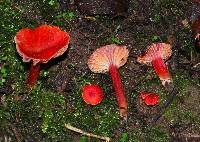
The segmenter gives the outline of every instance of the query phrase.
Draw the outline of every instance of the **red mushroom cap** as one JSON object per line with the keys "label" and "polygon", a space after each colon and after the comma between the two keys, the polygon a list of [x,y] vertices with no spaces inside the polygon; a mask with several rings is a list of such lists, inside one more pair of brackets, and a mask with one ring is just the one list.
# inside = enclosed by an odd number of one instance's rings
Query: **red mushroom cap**
{"label": "red mushroom cap", "polygon": [[194,3],[196,3],[200,5],[200,1],[198,0],[190,0]]}
{"label": "red mushroom cap", "polygon": [[139,63],[143,63],[148,65],[152,65],[149,63],[152,63],[150,62],[156,58],[160,57],[164,60],[166,60],[170,57],[172,53],[171,46],[170,44],[162,43],[153,43],[153,44],[147,47],[147,50],[144,56],[138,57],[137,60]]}
{"label": "red mushroom cap", "polygon": [[199,40],[200,38],[200,15],[198,15],[195,19],[193,23],[192,22],[192,27],[193,35],[194,39],[198,41],[198,45],[200,46]]}
{"label": "red mushroom cap", "polygon": [[118,68],[122,66],[127,62],[127,58],[129,54],[129,52],[126,47],[127,46],[120,46],[113,44],[109,45],[103,46],[95,50],[95,51],[90,57],[88,61],[88,65],[91,71],[95,72],[96,73],[104,73],[109,71],[109,68],[111,64],[117,67]]}
{"label": "red mushroom cap", "polygon": [[47,62],[51,59],[63,54],[67,49],[69,42],[70,38],[67,32],[62,31],[58,28],[60,27],[45,25],[41,25],[43,26],[38,27],[35,29],[30,29],[26,28],[21,30],[16,34],[15,39],[16,47],[19,54],[23,57],[23,61],[26,62],[30,62],[28,61],[33,60],[33,64],[35,65],[40,62],[42,63],[46,63]]}
{"label": "red mushroom cap", "polygon": [[140,95],[141,97],[144,101],[146,105],[150,106],[157,105],[159,100],[159,95],[158,95],[154,93],[149,93],[141,92]]}
{"label": "red mushroom cap", "polygon": [[102,90],[100,86],[93,84],[89,85],[85,85],[83,88],[82,96],[84,100],[87,104],[95,105],[99,104],[102,100],[104,96],[103,90]]}

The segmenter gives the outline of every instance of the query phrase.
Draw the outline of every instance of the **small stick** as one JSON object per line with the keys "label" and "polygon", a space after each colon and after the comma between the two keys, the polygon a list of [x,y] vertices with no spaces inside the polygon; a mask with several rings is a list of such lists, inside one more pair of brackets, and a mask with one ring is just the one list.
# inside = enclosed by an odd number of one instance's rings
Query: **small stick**
{"label": "small stick", "polygon": [[200,65],[200,63],[197,63],[197,64],[193,66],[195,68]]}
{"label": "small stick", "polygon": [[109,137],[105,137],[97,135],[87,132],[86,132],[82,130],[72,126],[72,125],[68,123],[64,125],[66,126],[65,127],[68,129],[76,132],[87,136],[89,137],[93,137],[104,140],[107,142],[110,142],[110,138]]}

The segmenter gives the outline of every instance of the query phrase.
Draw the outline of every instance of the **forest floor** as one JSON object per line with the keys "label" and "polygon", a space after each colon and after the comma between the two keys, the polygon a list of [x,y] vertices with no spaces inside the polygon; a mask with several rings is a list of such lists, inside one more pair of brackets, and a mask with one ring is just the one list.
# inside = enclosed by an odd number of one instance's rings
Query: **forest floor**
{"label": "forest floor", "polygon": [[[85,136],[70,130],[65,127],[66,123],[90,133],[108,137],[114,142],[166,142],[170,141],[175,142],[200,142],[200,64],[200,54],[199,49],[195,45],[191,29],[191,24],[194,16],[199,13],[194,10],[200,8],[189,0],[147,0],[144,2],[140,0],[130,0],[129,5],[123,5],[113,13],[112,6],[102,9],[98,7],[96,11],[90,11],[90,7],[80,7],[80,1],[68,3],[63,0],[58,2],[54,0],[22,0],[16,1],[12,0],[0,0],[0,13],[1,17],[0,26],[0,135],[0,141],[7,142],[21,141],[30,142],[48,141],[83,142],[99,142],[104,140]],[[70,37],[70,44],[68,50],[60,57],[54,59],[43,65],[37,84],[32,90],[26,89],[25,82],[30,64],[24,63],[18,54],[15,47],[14,38],[17,32],[23,28],[35,28],[43,24],[54,25],[69,33]],[[119,44],[126,45],[129,51],[129,55],[127,63],[119,69],[123,85],[128,102],[128,119],[126,123],[121,123],[118,110],[115,94],[109,74],[96,74],[91,72],[87,64],[88,59],[94,50],[101,46],[114,43]],[[175,87],[168,90],[163,87],[153,68],[149,66],[138,64],[135,57],[143,55],[148,45],[156,42],[169,42],[172,46],[172,55],[166,63],[172,76]],[[105,96],[102,102],[96,106],[89,106],[83,101],[81,93],[82,87],[86,84],[99,84],[104,90]],[[140,91],[157,93],[161,97],[158,105],[150,107],[146,106],[140,99]],[[92,4],[97,6],[99,1],[97,0]]]}

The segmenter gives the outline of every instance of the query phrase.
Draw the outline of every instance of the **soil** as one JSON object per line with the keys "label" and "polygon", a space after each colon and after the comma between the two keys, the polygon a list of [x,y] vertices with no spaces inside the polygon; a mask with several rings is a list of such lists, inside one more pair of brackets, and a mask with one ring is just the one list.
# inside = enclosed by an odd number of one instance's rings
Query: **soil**
{"label": "soil", "polygon": [[[110,106],[117,111],[117,107],[111,80],[108,74],[96,74],[91,72],[87,64],[87,60],[94,50],[104,45],[113,43],[113,35],[119,40],[123,41],[123,45],[126,45],[129,51],[129,55],[127,63],[119,69],[129,107],[128,112],[129,118],[125,124],[117,121],[116,129],[110,132],[113,141],[118,141],[121,137],[122,133],[128,133],[129,138],[124,141],[152,141],[195,142],[200,141],[200,119],[196,120],[196,116],[200,116],[200,89],[199,84],[190,83],[191,80],[195,80],[200,78],[200,65],[197,65],[200,61],[199,47],[194,43],[191,27],[191,17],[195,14],[194,7],[198,8],[198,6],[188,0],[173,1],[169,0],[160,1],[158,0],[146,0],[145,2],[140,0],[130,0],[127,8],[127,3],[125,3],[123,11],[118,10],[114,11],[112,5],[106,9],[105,13],[103,13],[104,9],[98,6],[98,3],[87,4],[82,7],[79,4],[83,1],[59,1],[53,6],[48,5],[42,6],[39,2],[35,2],[23,0],[24,1],[12,1],[12,9],[22,9],[20,16],[29,21],[34,20],[33,26],[44,24],[56,24],[58,19],[54,18],[58,13],[69,11],[73,12],[78,16],[71,20],[61,18],[62,24],[60,25],[61,29],[69,32],[70,36],[70,43],[68,51],[60,57],[57,58],[44,65],[43,69],[49,72],[48,77],[41,78],[42,87],[51,92],[59,92],[64,97],[67,110],[73,113],[77,109],[90,111],[90,107],[76,108],[76,102],[68,96],[74,95],[74,91],[81,91],[80,85],[88,81],[95,84],[106,85],[106,94],[104,100],[110,100],[100,107],[108,106],[110,101],[115,102]],[[164,89],[151,67],[137,63],[136,58],[144,53],[146,49],[152,42],[169,42],[172,46],[173,55],[166,63],[174,79],[174,86],[177,91],[176,94],[172,94],[173,88]],[[34,131],[34,136],[29,136],[25,133],[17,137],[21,131],[19,127],[16,133],[15,126],[10,126],[12,135],[16,138],[12,141],[22,141],[22,139],[26,141],[48,141],[47,137],[42,134],[38,127],[42,124],[41,120],[38,117],[34,129],[27,127],[27,130]],[[148,107],[140,100],[139,95],[140,91],[154,92],[162,94],[161,100],[158,106]],[[0,88],[0,94],[8,95],[17,92],[12,86],[12,81]],[[68,137],[74,141],[80,141],[81,136],[77,133],[69,132],[62,137]],[[97,121],[87,127],[83,127],[88,124],[79,124],[83,130],[94,131],[89,126],[101,125]],[[90,115],[97,117],[103,112],[103,109],[95,110],[95,114]],[[3,140],[4,132],[0,130],[0,140]],[[185,112],[190,112],[191,117],[187,119],[182,118],[190,114]],[[95,12],[91,10],[87,12],[92,7],[96,7]],[[147,136],[152,136],[151,133],[155,133],[155,137],[150,138]],[[158,135],[163,135],[163,139],[159,139]],[[20,92],[27,97],[27,92]],[[96,141],[91,138],[87,141]],[[18,126],[17,122],[8,122],[13,123]],[[189,85],[185,85],[189,79]],[[154,121],[154,117],[159,118]],[[168,139],[165,141],[166,135]],[[1,49],[0,53],[4,52]],[[80,123],[85,121],[81,120]]]}

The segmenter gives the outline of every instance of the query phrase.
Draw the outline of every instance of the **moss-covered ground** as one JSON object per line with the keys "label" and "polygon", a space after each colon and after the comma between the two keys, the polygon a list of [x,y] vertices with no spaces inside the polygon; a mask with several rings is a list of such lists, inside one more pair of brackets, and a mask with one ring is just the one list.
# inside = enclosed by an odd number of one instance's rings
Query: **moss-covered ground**
{"label": "moss-covered ground", "polygon": [[[200,54],[192,39],[191,25],[190,18],[194,4],[188,0],[148,0],[144,2],[137,0],[131,0],[129,6],[127,15],[121,17],[105,15],[93,15],[88,17],[71,10],[61,10],[59,3],[54,0],[22,0],[17,1],[11,0],[0,0],[0,87],[0,141],[5,142],[13,142],[17,141],[34,142],[38,141],[51,142],[98,142],[103,140],[85,136],[65,128],[65,123],[69,123],[73,126],[88,132],[111,138],[113,142],[149,142],[188,141],[200,141],[200,66],[195,66],[200,60]],[[44,23],[59,26],[63,30],[68,31],[71,37],[69,49],[64,55],[51,61],[43,66],[38,82],[34,89],[30,90],[26,88],[25,81],[30,64],[22,61],[15,48],[14,37],[19,30],[26,27],[34,28]],[[96,74],[91,72],[87,65],[87,60],[90,54],[97,48],[103,45],[113,43],[126,45],[131,53],[126,64],[119,69],[126,95],[128,99],[128,119],[127,123],[121,123],[112,82],[108,74]],[[166,90],[161,84],[158,78],[151,67],[138,64],[135,57],[141,55],[149,44],[160,41],[172,43],[173,54],[167,63],[173,78],[175,88],[178,92],[173,99],[168,107],[162,109],[161,115],[155,124],[150,120],[158,113],[157,109],[165,103],[171,94],[171,92]],[[100,85],[104,89],[105,97],[99,105],[95,106],[89,106],[83,100],[81,94],[83,85],[93,83]],[[158,93],[161,97],[158,106],[150,107],[145,106],[139,98],[139,93],[142,91]]]}

